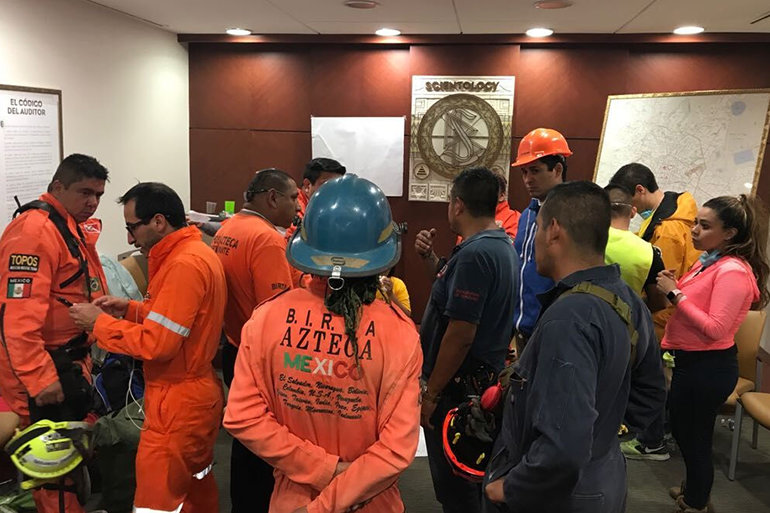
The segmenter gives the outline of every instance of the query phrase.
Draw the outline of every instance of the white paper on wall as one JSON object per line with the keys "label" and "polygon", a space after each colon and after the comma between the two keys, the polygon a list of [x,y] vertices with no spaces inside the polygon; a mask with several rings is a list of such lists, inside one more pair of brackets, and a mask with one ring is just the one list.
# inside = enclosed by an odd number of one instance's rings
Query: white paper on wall
{"label": "white paper on wall", "polygon": [[342,163],[350,173],[354,173],[373,182],[380,187],[387,196],[403,196],[405,117],[311,117],[312,154],[313,158],[323,157],[332,158]]}
{"label": "white paper on wall", "polygon": [[58,91],[44,92],[37,90],[0,86],[0,229],[10,222],[17,206],[14,196],[23,204],[38,198],[45,190],[61,159],[60,118],[60,99]]}

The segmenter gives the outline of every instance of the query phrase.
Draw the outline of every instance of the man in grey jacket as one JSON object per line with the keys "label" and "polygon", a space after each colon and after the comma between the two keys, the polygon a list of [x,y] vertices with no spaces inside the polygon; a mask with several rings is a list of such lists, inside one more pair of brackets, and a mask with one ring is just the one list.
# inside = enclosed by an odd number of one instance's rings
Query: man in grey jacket
{"label": "man in grey jacket", "polygon": [[663,375],[650,312],[638,296],[622,281],[617,265],[604,266],[604,253],[610,221],[610,204],[606,192],[591,182],[572,182],[558,185],[550,191],[537,217],[536,254],[537,272],[554,280],[555,287],[540,297],[544,311],[520,360],[516,363],[505,404],[502,425],[485,478],[486,511],[619,513],[625,509],[626,483],[625,461],[618,444],[617,432],[625,414],[640,425],[647,425],[662,407],[665,396]]}

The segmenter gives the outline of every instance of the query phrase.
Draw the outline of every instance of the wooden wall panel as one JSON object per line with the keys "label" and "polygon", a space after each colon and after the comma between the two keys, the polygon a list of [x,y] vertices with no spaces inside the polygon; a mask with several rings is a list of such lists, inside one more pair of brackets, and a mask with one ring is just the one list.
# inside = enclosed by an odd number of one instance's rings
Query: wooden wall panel
{"label": "wooden wall panel", "polygon": [[433,45],[429,46],[412,46],[410,50],[410,75],[515,75],[519,68],[520,50],[519,45]]}
{"label": "wooden wall panel", "polygon": [[674,48],[643,47],[631,49],[629,53],[629,63],[627,75],[627,90],[622,94],[630,94],[652,92],[671,92],[697,90],[710,90],[756,88],[770,88],[770,45],[750,45],[726,48],[717,48],[694,45]]}
{"label": "wooden wall panel", "polygon": [[312,80],[309,50],[300,48],[269,48],[258,52],[250,51],[246,48],[221,45],[206,46],[192,45],[190,49],[190,127],[195,128],[255,129],[270,130],[310,130],[310,91]]}
{"label": "wooden wall panel", "polygon": [[374,117],[409,116],[411,97],[410,77],[407,72],[409,65],[409,52],[408,48],[321,47],[312,50],[312,80],[310,92],[311,112],[313,116],[369,116]]}
{"label": "wooden wall panel", "polygon": [[299,181],[305,164],[310,158],[310,137],[308,132],[276,132],[241,130],[190,129],[191,171],[191,207],[201,212],[205,211],[205,201],[214,201],[218,202],[218,210],[223,209],[223,200],[236,200],[236,210],[242,206],[243,201],[242,194],[256,170],[271,167],[276,167],[284,170]]}
{"label": "wooden wall panel", "polygon": [[[562,129],[575,154],[569,161],[569,179],[591,179],[600,137],[607,95],[705,89],[770,88],[770,46],[757,44],[707,45],[574,44],[543,47],[509,44],[414,44],[407,46],[316,44],[311,43],[251,45],[190,43],[190,100],[191,192],[193,208],[202,210],[207,200],[235,199],[240,206],[242,190],[256,169],[276,166],[299,178],[310,155],[310,116],[410,116],[411,75],[515,75],[516,84],[512,147],[513,159],[521,137],[534,127],[543,126]],[[419,323],[429,294],[430,280],[413,248],[415,235],[421,228],[438,228],[437,252],[448,255],[454,239],[447,226],[445,204],[410,202],[404,197],[390,199],[395,220],[408,222],[409,230],[403,242],[403,256],[396,273],[404,278],[412,296],[413,316]],[[529,201],[517,170],[512,171],[508,190],[512,207],[524,209]],[[766,151],[759,195],[770,205],[770,155]],[[407,187],[409,133],[406,125],[404,191]]]}
{"label": "wooden wall panel", "polygon": [[598,138],[601,134],[607,95],[622,94],[625,89],[628,50],[622,49],[591,48],[563,49],[532,49],[526,48],[521,51],[521,69],[517,82],[517,111],[514,135],[521,138],[534,128],[545,127],[557,129],[569,139],[574,138]]}

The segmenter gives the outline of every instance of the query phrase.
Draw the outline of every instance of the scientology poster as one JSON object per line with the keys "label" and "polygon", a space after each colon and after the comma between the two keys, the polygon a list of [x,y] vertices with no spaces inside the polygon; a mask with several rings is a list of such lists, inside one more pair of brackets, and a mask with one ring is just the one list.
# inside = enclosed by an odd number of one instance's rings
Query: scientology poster
{"label": "scientology poster", "polygon": [[513,111],[514,76],[412,76],[412,105],[408,200],[443,202],[448,201],[452,179],[463,169],[476,166],[485,166],[507,177],[510,164],[511,138],[511,123]]}

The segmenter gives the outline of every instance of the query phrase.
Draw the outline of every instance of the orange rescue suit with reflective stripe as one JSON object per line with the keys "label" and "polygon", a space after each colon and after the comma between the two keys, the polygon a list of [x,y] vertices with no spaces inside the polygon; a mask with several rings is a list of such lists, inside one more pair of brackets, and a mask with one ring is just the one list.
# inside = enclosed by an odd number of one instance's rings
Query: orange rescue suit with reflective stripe
{"label": "orange rescue suit with reflective stripe", "polygon": [[197,227],[185,227],[165,236],[148,252],[149,282],[145,302],[131,301],[123,321],[104,314],[98,316],[94,329],[98,344],[109,351],[127,354],[144,361],[145,389],[145,430],[141,435],[137,460],[137,488],[134,506],[171,511],[187,499],[194,475],[203,471],[212,463],[214,443],[221,420],[223,395],[220,382],[211,364],[218,348],[226,299],[226,286],[223,268],[216,254],[203,242]]}

